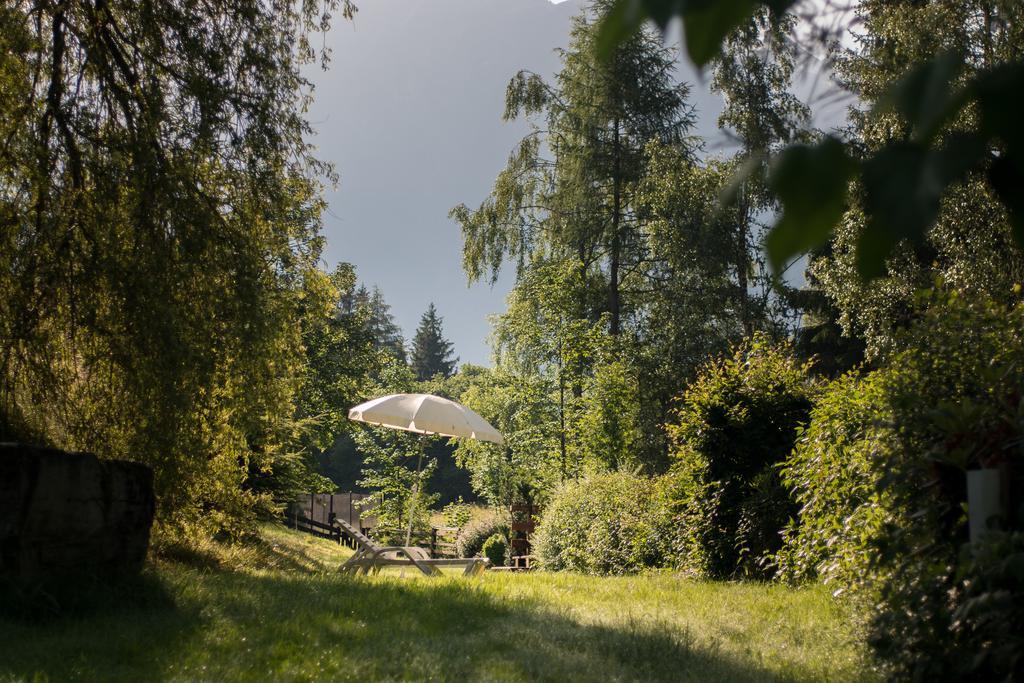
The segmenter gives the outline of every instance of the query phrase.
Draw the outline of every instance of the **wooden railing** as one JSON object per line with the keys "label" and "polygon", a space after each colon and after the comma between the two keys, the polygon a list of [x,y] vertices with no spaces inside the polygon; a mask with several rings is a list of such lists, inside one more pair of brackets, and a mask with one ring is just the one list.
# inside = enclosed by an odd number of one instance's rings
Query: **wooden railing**
{"label": "wooden railing", "polygon": [[[334,524],[335,517],[343,519],[363,533],[371,535],[376,523],[375,517],[360,517],[361,509],[356,505],[356,501],[366,498],[367,494],[336,493],[332,494],[305,494],[286,509],[285,522],[287,526],[355,548],[358,543],[338,525]],[[456,542],[460,529],[456,527],[431,527],[429,531],[413,532],[411,540],[412,545],[429,548],[433,557],[457,557]]]}

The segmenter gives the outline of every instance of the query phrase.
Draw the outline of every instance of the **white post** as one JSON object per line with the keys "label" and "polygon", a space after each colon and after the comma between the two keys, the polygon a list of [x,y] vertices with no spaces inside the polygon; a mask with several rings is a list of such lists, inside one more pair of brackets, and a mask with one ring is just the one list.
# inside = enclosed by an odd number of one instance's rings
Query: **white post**
{"label": "white post", "polygon": [[1001,483],[1001,473],[999,469],[991,468],[967,471],[967,485],[969,536],[971,543],[975,542],[991,529],[990,523],[993,518],[1001,518],[1004,514],[1003,493]]}

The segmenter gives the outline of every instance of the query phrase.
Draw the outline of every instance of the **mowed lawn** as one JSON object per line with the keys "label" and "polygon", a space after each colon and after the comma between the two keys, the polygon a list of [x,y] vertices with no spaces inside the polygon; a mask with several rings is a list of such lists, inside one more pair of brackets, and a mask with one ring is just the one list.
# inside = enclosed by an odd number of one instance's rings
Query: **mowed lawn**
{"label": "mowed lawn", "polygon": [[604,578],[564,574],[513,574],[490,572],[473,580],[455,576],[432,580],[401,571],[374,578],[349,578],[333,571],[349,552],[332,543],[274,526],[263,526],[262,541],[242,546],[210,546],[206,552],[153,561],[139,583],[94,595],[91,604],[63,616],[0,617],[0,680],[241,680],[245,681],[426,680],[778,681],[870,679],[863,653],[842,611],[820,587],[797,589],[774,585],[698,582],[667,574]]}

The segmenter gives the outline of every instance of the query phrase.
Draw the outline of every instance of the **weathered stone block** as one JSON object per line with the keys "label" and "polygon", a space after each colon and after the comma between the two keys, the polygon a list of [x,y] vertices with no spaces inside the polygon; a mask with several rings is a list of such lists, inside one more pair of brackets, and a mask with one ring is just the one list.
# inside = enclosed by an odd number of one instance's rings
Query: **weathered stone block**
{"label": "weathered stone block", "polygon": [[152,470],[143,464],[119,461],[102,461],[88,453],[73,453],[18,444],[0,444],[0,577],[17,581],[43,581],[55,578],[130,575],[140,571],[146,555],[155,507]]}

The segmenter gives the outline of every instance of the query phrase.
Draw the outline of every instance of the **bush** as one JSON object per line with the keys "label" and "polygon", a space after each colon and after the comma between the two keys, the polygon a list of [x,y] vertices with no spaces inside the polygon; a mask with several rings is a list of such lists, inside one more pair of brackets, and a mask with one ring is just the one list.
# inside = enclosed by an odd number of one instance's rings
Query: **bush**
{"label": "bush", "polygon": [[664,565],[666,561],[663,518],[665,506],[659,499],[657,481],[622,473],[612,473],[592,476],[582,480],[567,482],[554,492],[533,539],[533,549],[540,565],[545,569],[577,571],[594,574],[621,574]]}
{"label": "bush", "polygon": [[[971,653],[971,658],[952,658],[950,663],[958,665],[954,676],[963,680],[1024,680],[1024,533],[1017,531],[1009,533],[994,532],[962,554],[951,624],[952,652]],[[1018,525],[1024,523],[1024,519],[1017,519]]]}
{"label": "bush", "polygon": [[708,365],[685,393],[677,424],[668,426],[674,445],[674,463],[668,495],[679,520],[678,563],[683,569],[701,576],[719,578],[772,576],[770,560],[781,545],[780,531],[797,509],[780,480],[777,466],[789,455],[801,424],[808,420],[815,385],[808,379],[808,366],[797,361],[789,346],[774,346],[765,336],[757,335],[738,348],[732,357]]}
{"label": "bush", "polygon": [[483,555],[490,561],[493,566],[505,566],[508,554],[509,544],[508,540],[500,533],[496,533],[488,538],[484,543],[482,549]]}
{"label": "bush", "polygon": [[799,507],[799,517],[791,520],[783,533],[783,547],[775,558],[779,576],[790,582],[817,578],[839,585],[843,590],[862,585],[872,550],[868,541],[877,537],[891,519],[880,485],[881,472],[876,462],[876,454],[885,433],[894,423],[893,411],[886,405],[887,375],[876,372],[864,378],[854,371],[833,382],[821,393],[811,413],[809,426],[800,432],[794,449],[781,471],[782,480]]}
{"label": "bush", "polygon": [[819,575],[838,582],[868,604],[868,639],[881,663],[896,678],[934,679],[1008,680],[1023,673],[1024,651],[1019,635],[1024,597],[1023,509],[1003,521],[1006,529],[972,545],[967,544],[965,470],[1009,463],[1011,499],[1019,506],[1024,485],[1021,448],[1024,443],[1024,306],[1008,309],[992,302],[934,293],[899,342],[907,350],[864,378],[845,377],[828,390],[814,409],[811,424],[782,472],[801,507],[798,522],[787,529],[785,550],[779,555],[780,566],[793,577]]}
{"label": "bush", "polygon": [[476,557],[481,555],[485,542],[497,533],[507,539],[510,533],[508,524],[496,516],[492,516],[471,521],[462,528],[456,541],[457,554],[461,557]]}

